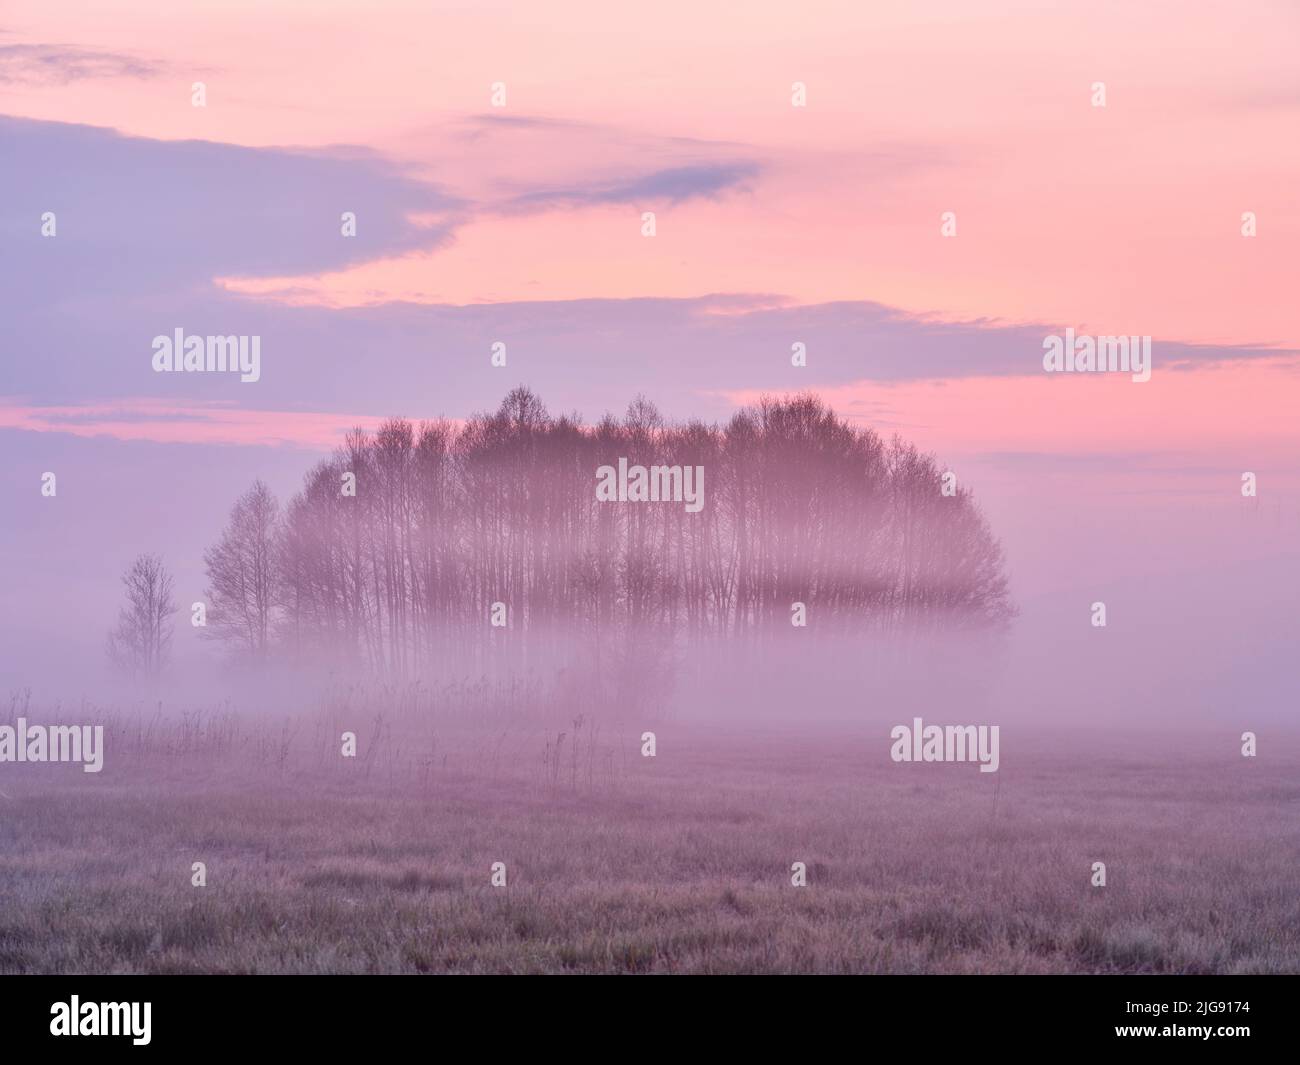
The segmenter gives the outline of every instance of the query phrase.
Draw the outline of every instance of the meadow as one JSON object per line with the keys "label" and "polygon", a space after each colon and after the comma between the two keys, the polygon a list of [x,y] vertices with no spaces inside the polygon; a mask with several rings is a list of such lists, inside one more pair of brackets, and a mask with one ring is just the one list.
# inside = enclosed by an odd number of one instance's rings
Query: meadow
{"label": "meadow", "polygon": [[[1300,741],[1270,738],[1257,759],[1243,759],[1230,733],[1117,739],[1004,726],[1001,770],[981,775],[974,765],[899,765],[888,760],[888,727],[692,729],[666,718],[655,725],[656,757],[642,757],[640,726],[576,719],[544,728],[496,702],[440,717],[400,702],[326,706],[298,717],[248,719],[229,709],[85,711],[108,724],[104,772],[90,775],[71,765],[4,765],[0,774],[0,972],[11,973],[783,973],[802,972],[915,973],[1274,973],[1300,970]],[[358,757],[341,758],[338,736],[357,720]],[[1107,886],[1090,886],[1092,862],[1106,862]],[[791,863],[806,863],[807,887],[791,886]],[[206,887],[192,886],[193,862],[206,864]],[[491,886],[494,862],[505,863],[506,887]]]}

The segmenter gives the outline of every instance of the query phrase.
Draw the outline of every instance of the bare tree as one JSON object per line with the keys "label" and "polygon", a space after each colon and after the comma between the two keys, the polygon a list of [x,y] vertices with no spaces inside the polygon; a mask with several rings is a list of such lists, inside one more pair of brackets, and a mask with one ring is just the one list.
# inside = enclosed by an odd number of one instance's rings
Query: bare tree
{"label": "bare tree", "polygon": [[277,589],[276,563],[279,552],[280,518],[278,502],[265,484],[258,479],[232,508],[229,522],[218,543],[205,552],[204,559],[209,582],[207,623],[203,635],[232,643],[256,658],[265,658],[270,646]]}
{"label": "bare tree", "polygon": [[107,652],[114,665],[123,672],[138,678],[156,677],[166,663],[172,635],[171,616],[178,609],[173,597],[173,579],[165,569],[159,555],[140,554],[122,577],[126,590],[127,602],[120,612],[117,624],[108,636]]}

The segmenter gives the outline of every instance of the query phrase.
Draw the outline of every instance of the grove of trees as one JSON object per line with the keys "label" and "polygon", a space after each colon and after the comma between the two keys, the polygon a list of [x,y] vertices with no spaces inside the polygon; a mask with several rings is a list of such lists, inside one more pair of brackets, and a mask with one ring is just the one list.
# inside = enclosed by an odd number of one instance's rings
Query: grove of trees
{"label": "grove of trees", "polygon": [[[462,423],[389,420],[372,434],[354,429],[336,453],[307,472],[301,490],[282,508],[260,481],[235,503],[228,527],[205,556],[210,585],[207,635],[224,641],[249,658],[327,659],[336,665],[391,676],[419,676],[448,664],[468,668],[488,654],[516,655],[521,665],[542,660],[560,647],[582,646],[594,655],[634,640],[661,646],[764,640],[790,628],[794,602],[830,631],[998,628],[1013,614],[1000,547],[966,489],[941,492],[942,470],[909,444],[846,424],[813,395],[763,401],[734,415],[726,425],[668,424],[651,404],[637,398],[623,417],[585,426],[574,416],[551,416],[535,393],[513,390],[495,413],[475,415]],[[625,456],[631,463],[703,466],[706,504],[698,514],[677,503],[602,503],[595,498],[596,470]],[[508,622],[501,630],[488,625],[492,603],[505,604]]]}

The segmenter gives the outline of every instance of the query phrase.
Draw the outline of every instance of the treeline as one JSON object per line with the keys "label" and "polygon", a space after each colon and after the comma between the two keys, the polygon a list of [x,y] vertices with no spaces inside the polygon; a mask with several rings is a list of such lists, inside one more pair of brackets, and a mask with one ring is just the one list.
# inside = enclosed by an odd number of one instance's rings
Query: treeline
{"label": "treeline", "polygon": [[[770,639],[790,629],[802,602],[809,628],[832,632],[999,626],[1012,615],[1001,551],[966,489],[943,491],[943,472],[911,445],[849,426],[813,396],[759,402],[722,425],[667,423],[650,403],[636,399],[623,417],[585,426],[574,416],[550,416],[536,394],[516,388],[494,414],[478,414],[462,424],[389,420],[372,434],[354,429],[336,453],[307,472],[301,491],[282,508],[260,481],[236,503],[221,539],[204,555],[210,584],[207,635],[231,642],[243,656],[318,659],[390,675],[415,676],[450,664],[469,668],[489,655],[534,664],[564,646],[597,655],[634,641],[657,647]],[[679,502],[599,502],[595,492],[597,469],[625,457],[630,464],[704,467],[704,507],[692,514]]]}

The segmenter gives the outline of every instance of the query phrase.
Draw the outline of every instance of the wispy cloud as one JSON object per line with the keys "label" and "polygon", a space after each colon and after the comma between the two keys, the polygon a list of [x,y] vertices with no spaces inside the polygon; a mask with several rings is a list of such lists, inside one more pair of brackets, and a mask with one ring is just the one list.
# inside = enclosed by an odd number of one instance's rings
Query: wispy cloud
{"label": "wispy cloud", "polygon": [[64,85],[86,80],[127,78],[148,79],[162,75],[167,70],[167,64],[122,53],[103,51],[58,44],[14,44],[0,46],[0,83],[39,86]]}
{"label": "wispy cloud", "polygon": [[590,207],[617,204],[675,204],[694,199],[714,199],[725,192],[743,189],[746,183],[759,175],[762,167],[753,161],[696,164],[670,168],[608,182],[533,190],[508,200],[501,208],[506,212],[522,210]]}
{"label": "wispy cloud", "polygon": [[32,406],[0,400],[0,429],[16,429],[34,432],[52,432],[87,438],[107,437],[119,440],[193,444],[292,447],[315,451],[327,450],[341,443],[346,433],[356,427],[375,429],[384,419],[378,416],[314,411],[256,410],[201,404],[181,405],[140,397],[119,402],[56,406]]}

